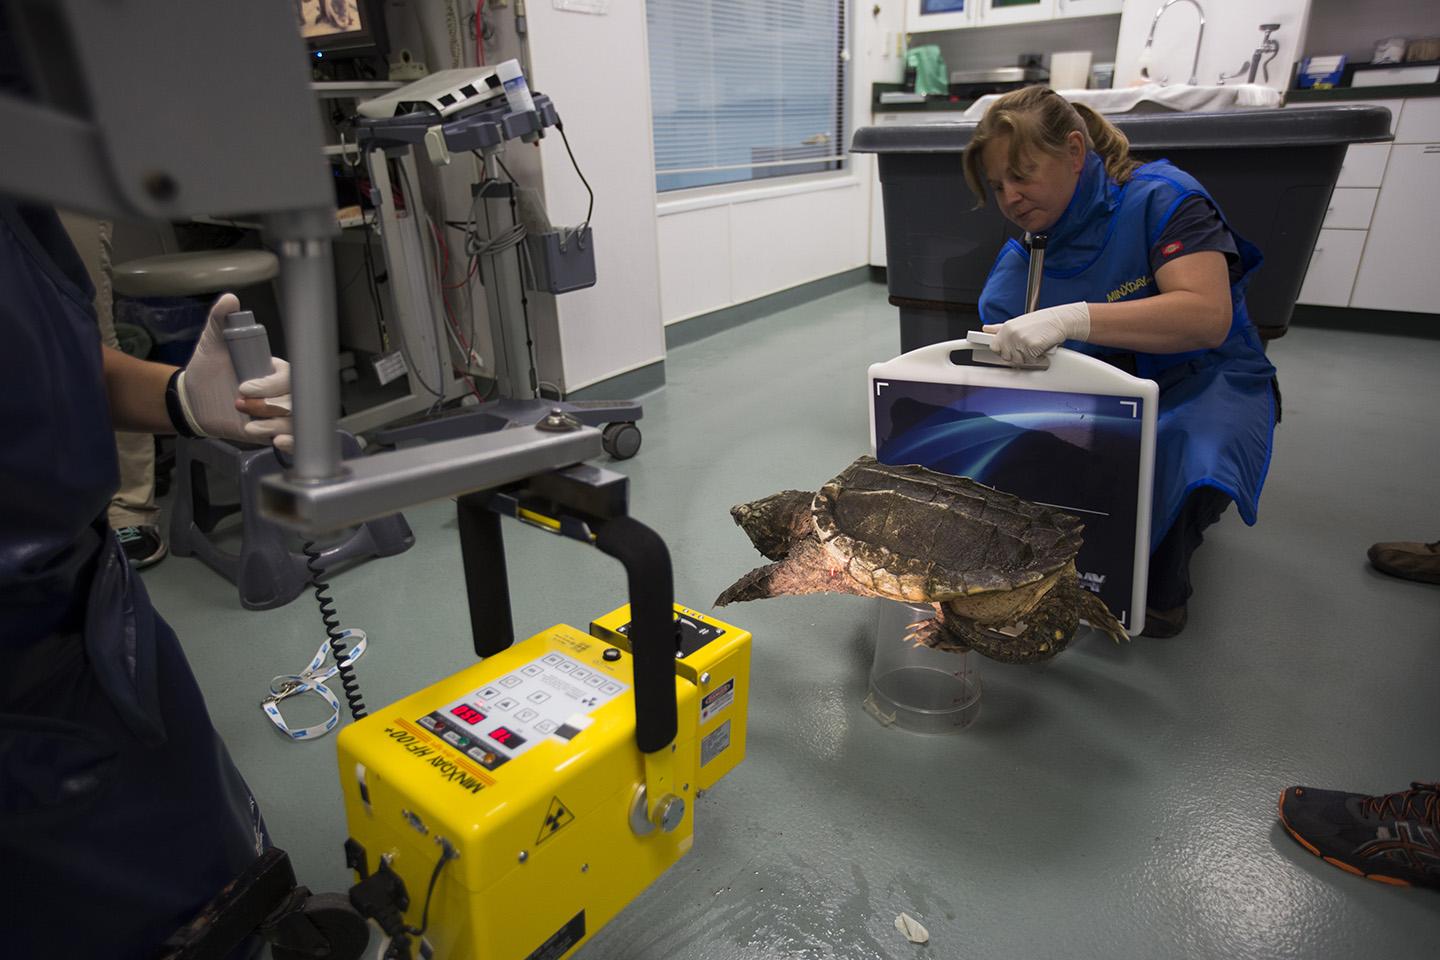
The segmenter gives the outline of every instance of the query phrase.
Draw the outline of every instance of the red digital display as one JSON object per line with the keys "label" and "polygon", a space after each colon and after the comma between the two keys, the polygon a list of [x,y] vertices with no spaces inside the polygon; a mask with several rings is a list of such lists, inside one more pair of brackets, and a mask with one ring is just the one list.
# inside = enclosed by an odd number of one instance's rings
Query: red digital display
{"label": "red digital display", "polygon": [[523,745],[527,740],[505,726],[500,726],[489,732],[488,736],[498,744],[513,749]]}
{"label": "red digital display", "polygon": [[467,704],[462,703],[454,707],[450,712],[468,724],[473,725],[485,719],[486,715],[473,707]]}

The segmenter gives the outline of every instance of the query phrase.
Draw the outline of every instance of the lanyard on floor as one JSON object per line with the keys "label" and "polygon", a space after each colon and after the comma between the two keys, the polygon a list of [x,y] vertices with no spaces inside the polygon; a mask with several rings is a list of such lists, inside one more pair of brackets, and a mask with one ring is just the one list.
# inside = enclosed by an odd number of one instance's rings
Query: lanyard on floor
{"label": "lanyard on floor", "polygon": [[[295,740],[307,740],[323,736],[338,724],[341,710],[340,700],[324,683],[338,672],[338,666],[332,663],[327,669],[320,669],[331,652],[328,641],[321,644],[310,664],[299,674],[277,676],[271,680],[270,694],[261,701],[262,709],[276,727],[287,736]],[[312,691],[326,701],[332,711],[330,717],[322,723],[294,730],[282,718],[278,705],[282,700]],[[356,641],[342,662],[347,667],[355,663],[364,653],[367,645],[367,638],[364,630],[351,628],[342,632],[341,639]]]}

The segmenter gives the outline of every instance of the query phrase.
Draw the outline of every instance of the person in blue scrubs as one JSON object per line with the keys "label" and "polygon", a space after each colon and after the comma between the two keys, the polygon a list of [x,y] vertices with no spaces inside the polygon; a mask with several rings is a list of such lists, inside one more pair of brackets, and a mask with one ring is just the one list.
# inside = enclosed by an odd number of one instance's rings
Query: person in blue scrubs
{"label": "person in blue scrubs", "polygon": [[239,303],[232,295],[221,296],[195,355],[185,369],[141,361],[101,345],[89,279],[54,210],[0,198],[0,406],[7,433],[0,450],[0,864],[0,902],[5,903],[5,957],[153,958],[162,943],[270,845],[258,807],[210,721],[202,696],[174,633],[154,609],[107,520],[107,506],[119,482],[114,429],[288,441],[288,371],[246,385],[249,397],[240,398],[219,327]]}
{"label": "person in blue scrubs", "polygon": [[1163,159],[1141,164],[1131,157],[1125,136],[1099,114],[1038,85],[1002,96],[987,110],[963,156],[966,179],[982,204],[991,196],[1006,219],[1028,232],[1049,234],[1037,310],[1025,312],[1028,251],[1013,239],[1000,251],[978,306],[985,331],[997,334],[995,349],[1009,362],[1031,360],[1060,345],[1101,358],[1160,386],[1146,636],[1172,636],[1184,629],[1192,590],[1188,565],[1204,531],[1233,501],[1247,524],[1253,524],[1270,459],[1273,429],[1280,415],[1275,376],[1245,307],[1245,281],[1262,260],[1259,251],[1231,229],[1202,184]]}
{"label": "person in blue scrubs", "polygon": [[[220,330],[224,317],[240,306],[231,294],[218,298],[194,355],[184,369],[142,361],[102,346],[89,275],[54,210],[0,195],[0,418],[6,433],[0,448],[0,905],[0,954],[8,959],[153,960],[161,945],[270,845],[257,803],[211,723],[203,697],[174,633],[154,609],[107,520],[107,508],[119,481],[114,429],[174,433],[289,445],[288,366],[280,359],[272,376],[238,385]],[[0,0],[0,93],[26,99],[31,88]]]}

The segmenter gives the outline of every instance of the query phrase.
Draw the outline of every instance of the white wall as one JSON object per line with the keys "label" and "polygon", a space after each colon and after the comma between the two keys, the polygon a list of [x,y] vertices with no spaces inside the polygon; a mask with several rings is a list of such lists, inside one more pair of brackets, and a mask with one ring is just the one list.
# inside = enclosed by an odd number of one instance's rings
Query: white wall
{"label": "white wall", "polygon": [[[1280,23],[1282,28],[1273,35],[1282,48],[1271,65],[1268,86],[1283,91],[1288,86],[1292,65],[1299,57],[1311,0],[1200,0],[1205,12],[1206,26],[1200,57],[1197,84],[1214,85],[1221,73],[1233,73],[1248,62],[1263,36],[1257,26],[1262,23]],[[1186,83],[1192,72],[1198,21],[1195,8],[1189,3],[1178,3],[1166,12],[1157,29],[1150,72],[1153,79],[1168,74],[1171,84]],[[1140,82],[1138,60],[1153,18],[1163,0],[1125,0],[1116,55],[1116,88]],[[1261,75],[1256,83],[1265,83]]]}
{"label": "white wall", "polygon": [[[595,287],[554,298],[530,296],[540,376],[572,391],[664,358],[664,324],[729,306],[867,264],[872,158],[855,155],[846,172],[655,195],[647,37],[643,3],[613,0],[605,17],[556,10],[547,0],[527,4],[529,79],[532,88],[553,97],[583,171],[597,194],[594,217],[598,281]],[[870,85],[877,80],[900,80],[904,61],[895,44],[903,29],[903,0],[880,0],[878,15],[870,5],[853,6],[849,94],[850,132],[870,122]],[[587,198],[557,134],[551,132],[537,149],[512,145],[504,159],[521,182],[542,182],[552,222],[573,224],[583,218]],[[443,5],[419,7],[429,29],[429,58],[448,66]],[[463,208],[468,171],[458,171],[443,184],[449,216]],[[514,3],[490,12],[505,37],[513,33]],[[416,0],[393,1],[392,25],[403,24]]]}
{"label": "white wall", "polygon": [[[554,99],[581,168],[595,192],[596,286],[555,297],[563,386],[569,392],[664,358],[664,342],[660,308],[649,76],[643,3],[612,2],[605,17],[562,11],[549,2],[528,3],[531,85]],[[553,222],[575,224],[584,218],[587,198],[558,134],[550,133],[539,148],[547,205]]]}
{"label": "white wall", "polygon": [[[658,203],[661,310],[666,324],[733,305],[867,264],[870,213],[871,157],[852,154],[848,170],[834,174],[662,194]],[[903,59],[894,45],[903,28],[903,0],[881,0],[879,13],[874,12],[875,3],[852,5],[849,72],[849,133],[870,122],[871,83],[882,80],[897,81],[903,76]]]}

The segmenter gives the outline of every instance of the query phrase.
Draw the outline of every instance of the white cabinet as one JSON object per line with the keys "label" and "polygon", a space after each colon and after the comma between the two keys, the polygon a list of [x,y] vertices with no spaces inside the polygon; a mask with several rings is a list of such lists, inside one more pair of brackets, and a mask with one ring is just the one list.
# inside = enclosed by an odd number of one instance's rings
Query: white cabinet
{"label": "white cabinet", "polygon": [[1346,155],[1336,183],[1337,188],[1361,187],[1366,188],[1378,188],[1384,179],[1386,163],[1391,149],[1390,143],[1377,143],[1375,144],[1353,144],[1347,148]]}
{"label": "white cabinet", "polygon": [[1050,20],[1055,18],[1055,0],[979,0],[977,11],[979,18],[979,25],[993,25]]}
{"label": "white cabinet", "polygon": [[1440,314],[1440,271],[1435,270],[1435,251],[1440,248],[1440,96],[1399,100],[1352,101],[1356,105],[1385,106],[1391,111],[1394,143],[1352,145],[1348,149],[1298,301],[1305,304]]}
{"label": "white cabinet", "polygon": [[1342,307],[1350,305],[1351,293],[1366,241],[1365,230],[1322,229],[1312,255],[1306,277],[1298,298],[1298,303]]}
{"label": "white cabinet", "polygon": [[978,25],[976,9],[983,0],[906,0],[906,29],[911,32],[935,31],[957,29]]}
{"label": "white cabinet", "polygon": [[1080,17],[1121,14],[1123,9],[1124,0],[1056,0],[1055,16],[1059,18]]}
{"label": "white cabinet", "polygon": [[[1440,312],[1440,283],[1435,266],[1436,250],[1440,248],[1440,143],[1423,144],[1398,144],[1392,148],[1384,184],[1378,199],[1350,306],[1363,308],[1433,313]],[[1407,103],[1407,112],[1417,101]]]}
{"label": "white cabinet", "polygon": [[1405,102],[1405,106],[1398,123],[1392,126],[1396,144],[1435,143],[1440,142],[1440,98],[1414,98]]}
{"label": "white cabinet", "polygon": [[868,248],[869,256],[868,263],[873,266],[886,267],[888,263],[884,218],[883,189],[878,176],[879,167],[878,158],[872,161],[870,211]]}
{"label": "white cabinet", "polygon": [[1075,17],[1120,13],[1124,0],[906,0],[906,29],[911,32],[937,31],[1028,22],[1047,21],[1063,17]]}
{"label": "white cabinet", "polygon": [[1323,224],[1323,228],[1363,230],[1368,229],[1375,206],[1379,189],[1337,188],[1333,192]]}

